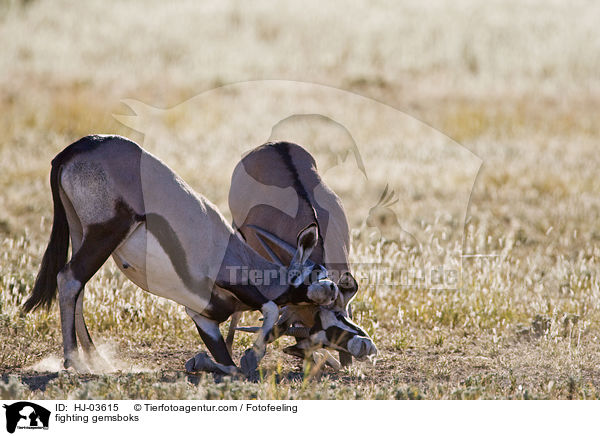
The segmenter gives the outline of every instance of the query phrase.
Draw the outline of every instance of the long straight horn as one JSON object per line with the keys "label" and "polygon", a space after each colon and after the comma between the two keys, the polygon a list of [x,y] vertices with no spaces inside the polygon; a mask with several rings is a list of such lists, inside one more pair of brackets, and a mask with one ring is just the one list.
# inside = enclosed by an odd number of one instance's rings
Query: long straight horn
{"label": "long straight horn", "polygon": [[[290,255],[290,257],[294,255],[297,249],[275,235],[261,228],[254,225],[247,225],[251,228],[254,229],[257,234],[262,237],[275,244]],[[260,237],[259,239],[261,243],[265,243],[263,242]]]}
{"label": "long straight horn", "polygon": [[284,265],[282,261],[271,248],[263,239],[261,235],[257,235],[257,238],[263,248],[267,253],[271,259],[271,261],[278,265],[282,267],[284,267]]}
{"label": "long straight horn", "polygon": [[236,331],[239,331],[251,333],[255,333],[259,331],[260,331],[260,327],[256,326],[247,326],[249,327],[244,326],[240,326],[235,328]]}

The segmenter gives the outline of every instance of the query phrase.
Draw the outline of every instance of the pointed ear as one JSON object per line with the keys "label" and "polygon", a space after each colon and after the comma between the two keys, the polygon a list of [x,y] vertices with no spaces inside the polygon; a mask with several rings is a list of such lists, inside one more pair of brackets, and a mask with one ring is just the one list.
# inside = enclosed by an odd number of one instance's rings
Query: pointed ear
{"label": "pointed ear", "polygon": [[299,232],[297,239],[297,249],[291,261],[290,266],[295,265],[304,265],[310,256],[318,241],[318,228],[316,223],[312,223],[303,230]]}

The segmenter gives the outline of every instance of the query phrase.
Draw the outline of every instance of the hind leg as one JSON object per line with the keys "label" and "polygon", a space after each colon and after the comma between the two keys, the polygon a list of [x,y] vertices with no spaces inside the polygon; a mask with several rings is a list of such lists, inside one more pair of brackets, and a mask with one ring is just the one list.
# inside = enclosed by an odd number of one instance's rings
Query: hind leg
{"label": "hind leg", "polygon": [[[59,274],[57,278],[65,363],[66,368],[71,366],[80,372],[87,369],[80,360],[77,345],[76,330],[90,351],[91,339],[87,331],[81,310],[83,303],[82,292],[85,284],[100,268],[128,233],[132,220],[122,216],[117,213],[116,217],[105,223],[90,225],[84,228],[82,241],[79,249]],[[79,310],[77,308],[80,299]],[[76,323],[76,312],[78,320]]]}
{"label": "hind leg", "polygon": [[78,338],[83,350],[87,363],[92,370],[101,371],[109,371],[113,369],[111,365],[103,358],[97,350],[93,342],[86,324],[83,314],[84,287],[83,286],[76,301],[75,312],[75,327]]}
{"label": "hind leg", "polygon": [[76,333],[74,328],[75,320],[75,303],[79,293],[82,288],[82,283],[75,279],[68,265],[57,275],[57,281],[59,297],[59,302],[61,322],[61,330],[63,339],[64,367],[67,368],[71,367],[80,372],[86,372],[87,368],[80,359],[77,347],[77,342]]}
{"label": "hind leg", "polygon": [[[97,351],[90,335],[83,316],[83,305],[85,289],[82,284],[75,306],[75,328],[78,339],[81,345],[88,364],[94,369],[101,370],[110,368],[110,366],[100,355]],[[82,246],[83,238],[83,228],[79,219],[69,199],[65,195],[61,195],[61,199],[64,207],[69,227],[72,251],[73,255],[77,253]]]}

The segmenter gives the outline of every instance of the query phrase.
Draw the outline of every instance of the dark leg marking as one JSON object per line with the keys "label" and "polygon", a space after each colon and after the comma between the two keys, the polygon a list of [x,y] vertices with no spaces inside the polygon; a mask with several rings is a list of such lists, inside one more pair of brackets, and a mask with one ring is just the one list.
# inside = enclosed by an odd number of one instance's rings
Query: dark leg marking
{"label": "dark leg marking", "polygon": [[[69,262],[58,275],[59,300],[65,357],[65,367],[72,365],[84,369],[78,360],[75,315],[77,303],[83,288],[89,279],[96,273],[127,234],[136,217],[132,210],[120,200],[116,205],[115,217],[104,223],[90,225],[85,230],[81,245]],[[85,339],[89,339],[89,333],[80,326],[80,330]]]}
{"label": "dark leg marking", "polygon": [[185,367],[187,372],[205,371],[233,375],[240,372],[233,362],[220,332],[218,322],[207,318],[187,308],[186,311],[193,320],[202,339],[217,362],[214,362],[205,352],[201,352],[187,361]]}
{"label": "dark leg marking", "polygon": [[236,366],[232,359],[228,351],[223,337],[219,335],[219,338],[214,338],[208,333],[203,330],[196,324],[197,329],[203,341],[206,345],[210,352],[218,363],[229,366]]}

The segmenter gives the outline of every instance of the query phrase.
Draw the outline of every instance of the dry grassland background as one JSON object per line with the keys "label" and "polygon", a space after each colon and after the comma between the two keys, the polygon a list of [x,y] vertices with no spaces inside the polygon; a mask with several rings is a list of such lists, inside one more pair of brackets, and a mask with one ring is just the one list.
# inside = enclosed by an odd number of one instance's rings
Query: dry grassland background
{"label": "dry grassland background", "polygon": [[[0,1],[0,398],[364,398],[598,398],[600,394],[600,189],[599,166],[600,43],[598,2],[509,1],[403,2],[370,1],[351,5],[341,2],[253,3],[250,10],[238,1],[165,3],[160,1],[80,2]],[[419,251],[409,241],[366,243],[364,217],[386,182],[395,186],[401,222],[427,240],[450,234],[447,245],[467,253],[493,253],[497,257],[464,259],[460,289],[442,292],[412,287],[395,287],[363,282],[354,306],[356,319],[371,334],[381,352],[375,364],[359,364],[338,372],[304,373],[301,363],[282,353],[286,338],[270,346],[259,383],[184,374],[182,364],[204,346],[181,307],[138,290],[109,261],[86,287],[86,318],[93,337],[118,370],[113,373],[80,375],[61,371],[61,338],[57,304],[51,311],[25,315],[19,310],[33,283],[50,230],[52,207],[48,178],[51,158],[66,145],[89,133],[122,133],[152,150],[229,216],[227,197],[231,172],[243,152],[267,139],[251,123],[265,106],[259,97],[242,111],[217,104],[206,109],[201,122],[172,110],[151,138],[121,124],[111,114],[135,114],[121,100],[130,98],[167,109],[214,87],[261,78],[310,82],[350,91],[397,108],[409,125],[414,117],[430,127],[403,131],[401,140],[360,144],[368,158],[372,185],[355,187],[356,177],[341,170],[327,180],[342,197],[354,229],[353,262],[391,260],[400,268],[420,267],[437,255],[432,244]],[[448,210],[465,206],[454,197],[465,168],[447,164],[443,174],[435,163],[445,160],[450,137],[482,161],[463,224],[433,212],[442,206]],[[317,125],[289,135],[301,135],[318,155],[329,141]],[[422,162],[413,153],[429,136],[444,138],[434,160]],[[369,119],[351,125],[358,135],[375,135],[383,129],[382,120]],[[234,349],[237,360],[252,338],[239,333]],[[244,323],[257,322],[256,314],[247,314]],[[389,165],[402,161],[402,170]]]}

